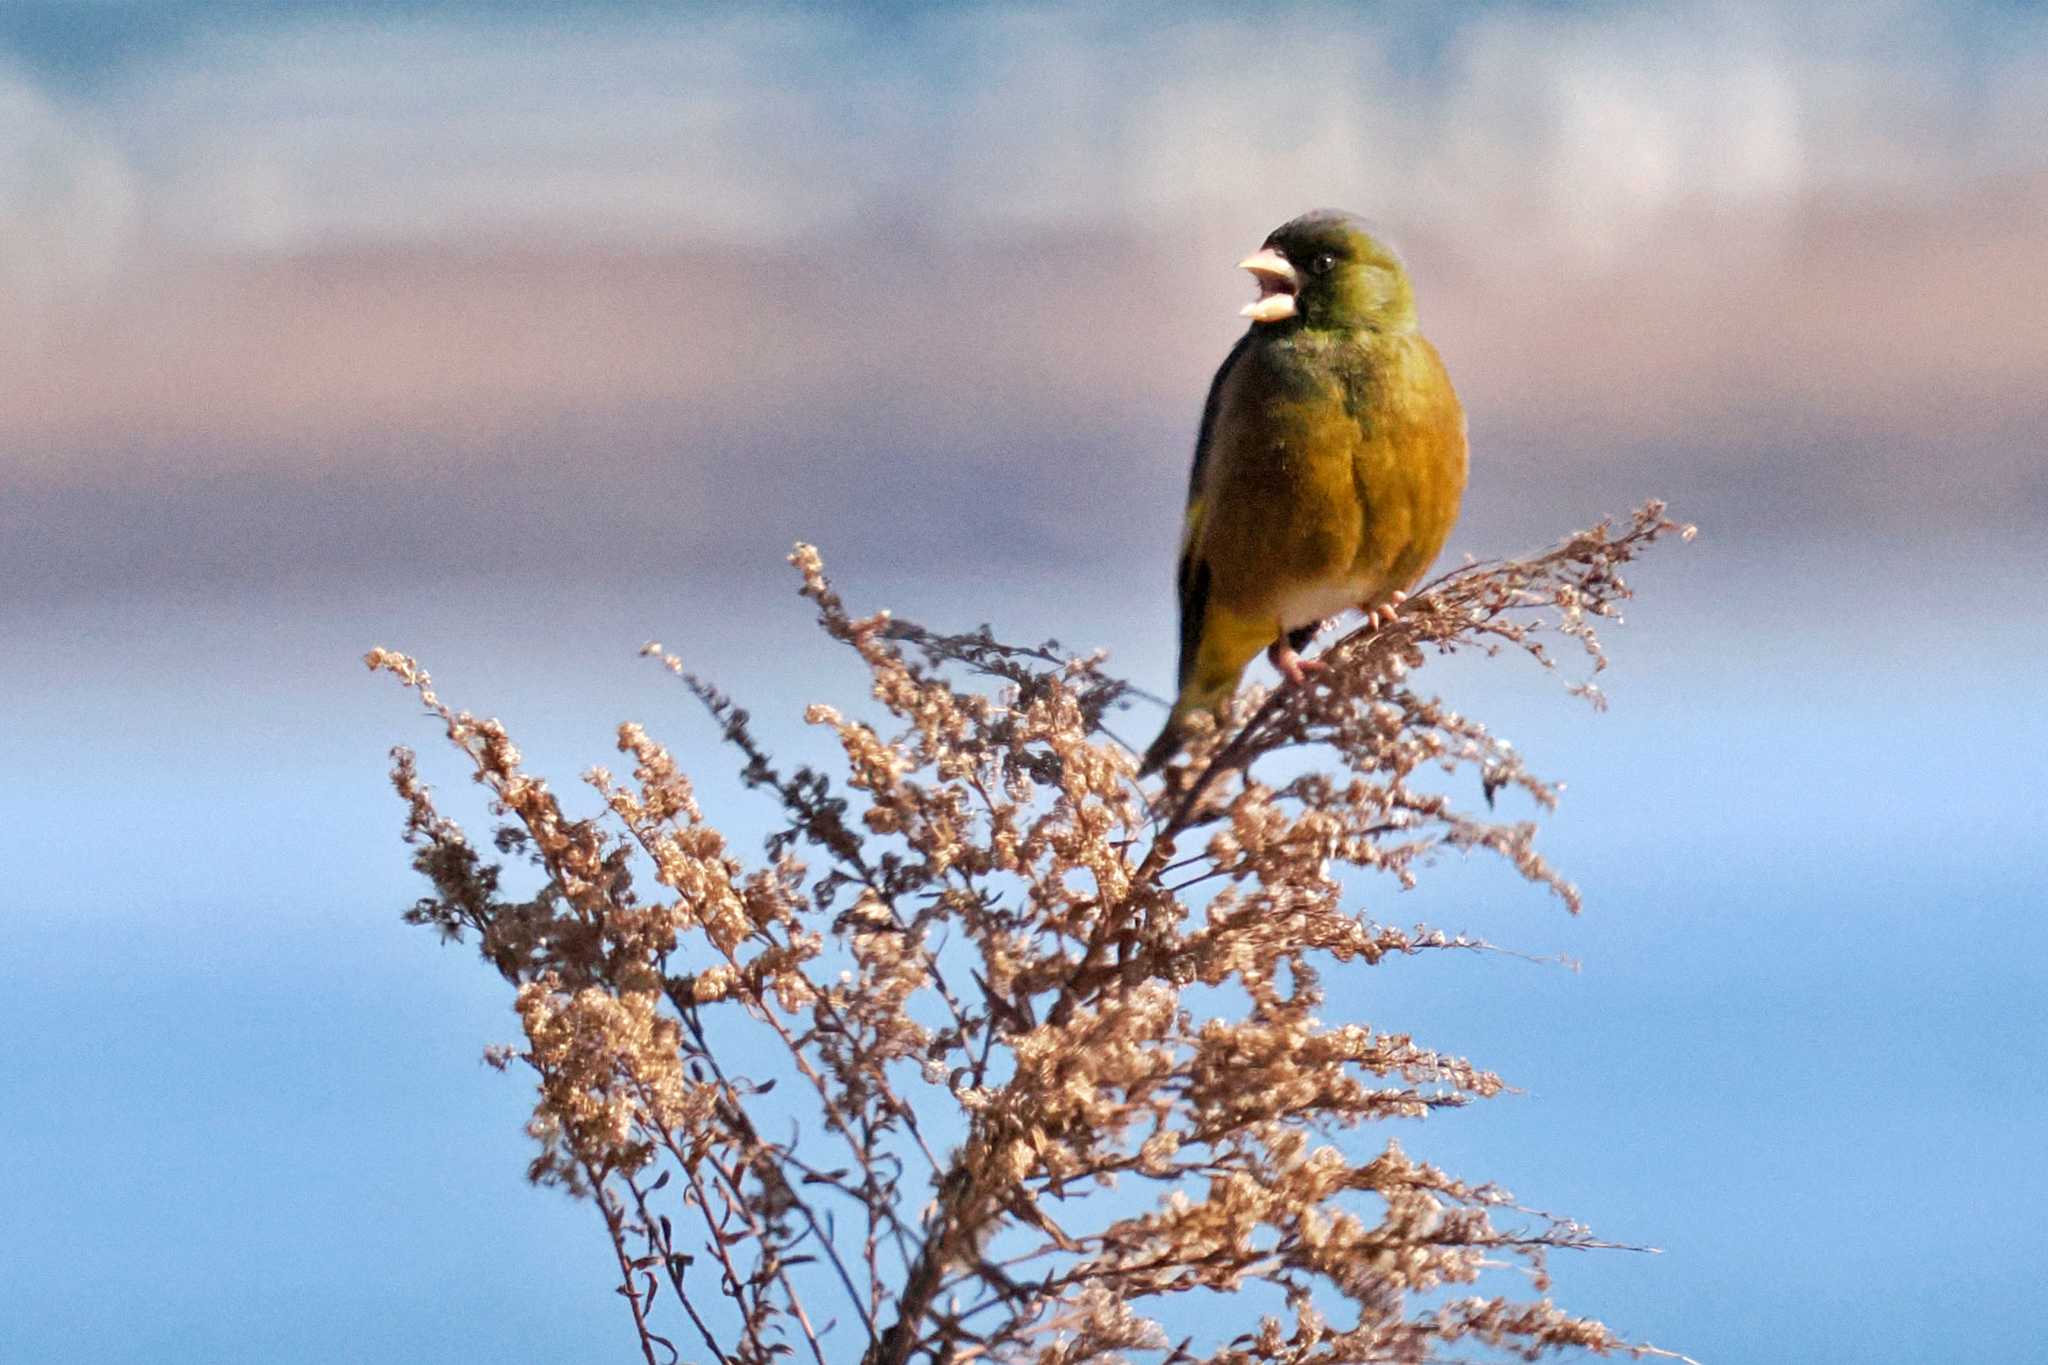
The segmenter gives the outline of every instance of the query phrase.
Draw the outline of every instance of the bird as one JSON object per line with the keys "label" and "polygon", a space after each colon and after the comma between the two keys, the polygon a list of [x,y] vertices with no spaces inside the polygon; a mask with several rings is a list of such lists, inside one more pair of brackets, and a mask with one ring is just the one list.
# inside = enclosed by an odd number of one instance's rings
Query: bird
{"label": "bird", "polygon": [[1251,323],[1215,373],[1203,408],[1189,481],[1176,578],[1180,620],[1177,694],[1165,726],[1143,755],[1139,776],[1158,772],[1184,746],[1191,717],[1218,710],[1234,692],[1246,666],[1262,649],[1289,683],[1299,686],[1321,664],[1300,657],[1328,617],[1359,608],[1376,627],[1392,616],[1441,550],[1459,514],[1467,478],[1468,440],[1463,409],[1437,350],[1418,328],[1412,285],[1400,257],[1357,214],[1320,208],[1283,223],[1238,267],[1252,273],[1260,294],[1241,311]]}

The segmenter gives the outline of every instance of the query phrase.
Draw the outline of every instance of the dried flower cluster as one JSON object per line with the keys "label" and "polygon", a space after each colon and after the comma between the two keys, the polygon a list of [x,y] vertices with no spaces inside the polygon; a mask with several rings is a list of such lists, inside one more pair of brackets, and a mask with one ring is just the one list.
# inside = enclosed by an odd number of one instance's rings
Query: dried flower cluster
{"label": "dried flower cluster", "polygon": [[492,794],[499,852],[530,858],[545,882],[530,900],[502,893],[499,872],[435,806],[407,750],[394,751],[416,864],[435,888],[407,918],[475,942],[514,989],[525,1044],[492,1052],[538,1074],[531,1177],[590,1197],[604,1220],[644,1359],[953,1361],[1424,1362],[1453,1351],[1652,1353],[1550,1303],[1477,1288],[1498,1267],[1521,1266],[1542,1296],[1546,1250],[1599,1245],[1588,1232],[1346,1131],[1497,1094],[1499,1078],[1398,1034],[1332,1018],[1323,980],[1401,954],[1486,945],[1347,908],[1347,869],[1378,871],[1406,886],[1437,847],[1490,850],[1576,908],[1576,894],[1532,848],[1532,830],[1454,808],[1436,773],[1476,772],[1488,803],[1504,787],[1554,801],[1510,747],[1408,681],[1431,650],[1518,648],[1551,665],[1542,640],[1562,634],[1604,664],[1592,626],[1629,594],[1618,568],[1676,525],[1653,503],[1619,531],[1604,524],[1533,558],[1460,567],[1415,596],[1396,623],[1339,640],[1312,686],[1246,693],[1149,795],[1104,724],[1131,691],[1089,659],[848,613],[809,546],[791,556],[824,630],[858,654],[871,678],[879,726],[821,704],[807,713],[843,750],[844,778],[776,766],[731,700],[649,645],[709,711],[781,818],[762,858],[747,859],[707,820],[671,753],[635,724],[618,731],[631,778],[588,772],[605,810],[573,818],[495,723],[446,706],[412,659],[379,649],[367,661],[415,689]]}

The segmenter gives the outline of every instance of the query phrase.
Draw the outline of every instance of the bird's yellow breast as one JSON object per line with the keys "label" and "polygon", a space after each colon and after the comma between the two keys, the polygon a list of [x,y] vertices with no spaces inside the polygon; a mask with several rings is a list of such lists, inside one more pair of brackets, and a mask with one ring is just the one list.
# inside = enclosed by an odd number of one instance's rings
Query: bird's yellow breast
{"label": "bird's yellow breast", "polygon": [[1440,551],[1457,514],[1467,469],[1463,413],[1435,350],[1420,334],[1410,333],[1329,341],[1308,335],[1252,352],[1227,376],[1218,398],[1214,474],[1205,487],[1198,551],[1211,567],[1215,599],[1233,611],[1272,620],[1279,631],[1304,625],[1410,588]]}

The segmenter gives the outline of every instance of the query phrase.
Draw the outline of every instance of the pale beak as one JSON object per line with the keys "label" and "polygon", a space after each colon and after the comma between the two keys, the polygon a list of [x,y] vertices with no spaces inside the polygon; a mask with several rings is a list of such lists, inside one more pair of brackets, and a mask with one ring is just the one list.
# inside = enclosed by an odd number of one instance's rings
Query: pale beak
{"label": "pale beak", "polygon": [[1260,288],[1260,298],[1242,308],[1241,314],[1256,323],[1276,322],[1297,315],[1295,295],[1300,284],[1298,271],[1281,253],[1269,246],[1238,263],[1238,267],[1253,274]]}

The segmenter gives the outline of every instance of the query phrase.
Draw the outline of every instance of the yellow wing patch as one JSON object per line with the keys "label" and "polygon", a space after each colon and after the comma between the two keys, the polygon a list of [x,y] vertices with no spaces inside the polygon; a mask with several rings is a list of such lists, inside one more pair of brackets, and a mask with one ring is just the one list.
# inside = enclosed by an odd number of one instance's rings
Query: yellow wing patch
{"label": "yellow wing patch", "polygon": [[1184,558],[1191,552],[1198,538],[1203,522],[1205,510],[1204,500],[1199,497],[1191,497],[1187,504],[1184,516],[1184,523],[1179,552],[1180,557]]}

